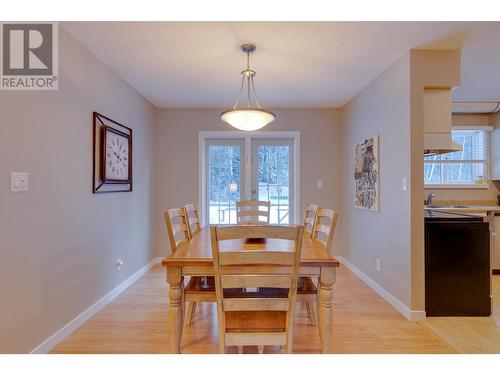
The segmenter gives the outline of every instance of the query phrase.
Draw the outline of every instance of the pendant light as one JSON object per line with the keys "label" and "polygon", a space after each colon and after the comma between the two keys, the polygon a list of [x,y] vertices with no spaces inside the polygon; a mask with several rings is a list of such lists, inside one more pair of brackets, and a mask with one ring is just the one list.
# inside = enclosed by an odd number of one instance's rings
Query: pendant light
{"label": "pendant light", "polygon": [[[241,72],[242,77],[241,88],[237,99],[232,109],[229,109],[221,113],[221,120],[240,130],[247,131],[252,131],[257,130],[265,126],[274,121],[276,117],[274,113],[268,110],[262,109],[257,98],[254,85],[254,79],[256,72],[250,69],[249,58],[250,53],[256,51],[256,45],[248,43],[241,46],[241,50],[247,54],[247,68]],[[238,107],[239,102],[245,87],[246,83],[247,105],[246,107]],[[252,93],[256,106],[252,106]]]}

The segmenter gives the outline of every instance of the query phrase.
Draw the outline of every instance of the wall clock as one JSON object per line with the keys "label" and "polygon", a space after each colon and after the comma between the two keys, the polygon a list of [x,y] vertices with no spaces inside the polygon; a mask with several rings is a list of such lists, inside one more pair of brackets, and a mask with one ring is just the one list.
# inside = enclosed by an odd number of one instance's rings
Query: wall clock
{"label": "wall clock", "polygon": [[116,192],[125,192],[132,191],[132,129],[94,111],[93,116],[93,193]]}

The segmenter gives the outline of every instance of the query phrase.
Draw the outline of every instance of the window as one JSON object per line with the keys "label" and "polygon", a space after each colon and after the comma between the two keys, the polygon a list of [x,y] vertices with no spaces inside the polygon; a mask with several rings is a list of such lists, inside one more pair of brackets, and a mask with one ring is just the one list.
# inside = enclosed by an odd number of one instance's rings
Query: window
{"label": "window", "polygon": [[480,187],[487,187],[489,164],[489,131],[483,127],[472,128],[455,128],[451,131],[453,140],[462,146],[462,151],[458,151],[450,153],[424,157],[424,184],[428,187],[463,188]]}

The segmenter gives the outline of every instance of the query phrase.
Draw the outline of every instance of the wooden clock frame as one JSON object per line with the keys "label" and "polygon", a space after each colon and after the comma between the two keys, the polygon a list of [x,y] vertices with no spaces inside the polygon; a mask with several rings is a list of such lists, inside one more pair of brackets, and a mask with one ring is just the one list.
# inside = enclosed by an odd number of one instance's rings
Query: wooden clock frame
{"label": "wooden clock frame", "polygon": [[[132,155],[132,129],[109,118],[96,112],[93,112],[93,120],[92,124],[93,130],[93,174],[92,187],[93,193],[129,192],[132,191],[132,168],[133,164]],[[129,147],[128,152],[128,180],[107,179],[105,174],[106,162],[106,136],[109,131],[128,139],[128,143]]]}

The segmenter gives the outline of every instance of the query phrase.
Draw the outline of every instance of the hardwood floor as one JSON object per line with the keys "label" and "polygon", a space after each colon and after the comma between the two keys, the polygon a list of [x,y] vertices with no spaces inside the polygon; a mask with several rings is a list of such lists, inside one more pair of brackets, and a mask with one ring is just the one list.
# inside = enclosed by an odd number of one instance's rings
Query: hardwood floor
{"label": "hardwood floor", "polygon": [[[456,353],[456,350],[430,331],[417,323],[408,321],[346,268],[341,265],[334,289],[334,314],[333,337],[335,353]],[[166,346],[167,285],[165,281],[165,270],[158,264],[116,299],[100,311],[54,349],[51,353],[164,353]],[[197,310],[193,325],[185,328],[181,345],[181,353],[217,353],[217,320],[215,304],[201,303]],[[320,343],[316,327],[310,326],[304,306],[297,306],[294,329],[293,353],[320,353]],[[244,347],[244,353],[257,353],[257,347]],[[278,348],[266,347],[264,352],[278,352]],[[232,352],[237,353],[235,347]]]}
{"label": "hardwood floor", "polygon": [[492,281],[493,309],[491,317],[435,317],[427,318],[423,324],[438,335],[455,348],[462,353],[500,353],[500,275],[494,275]]}

